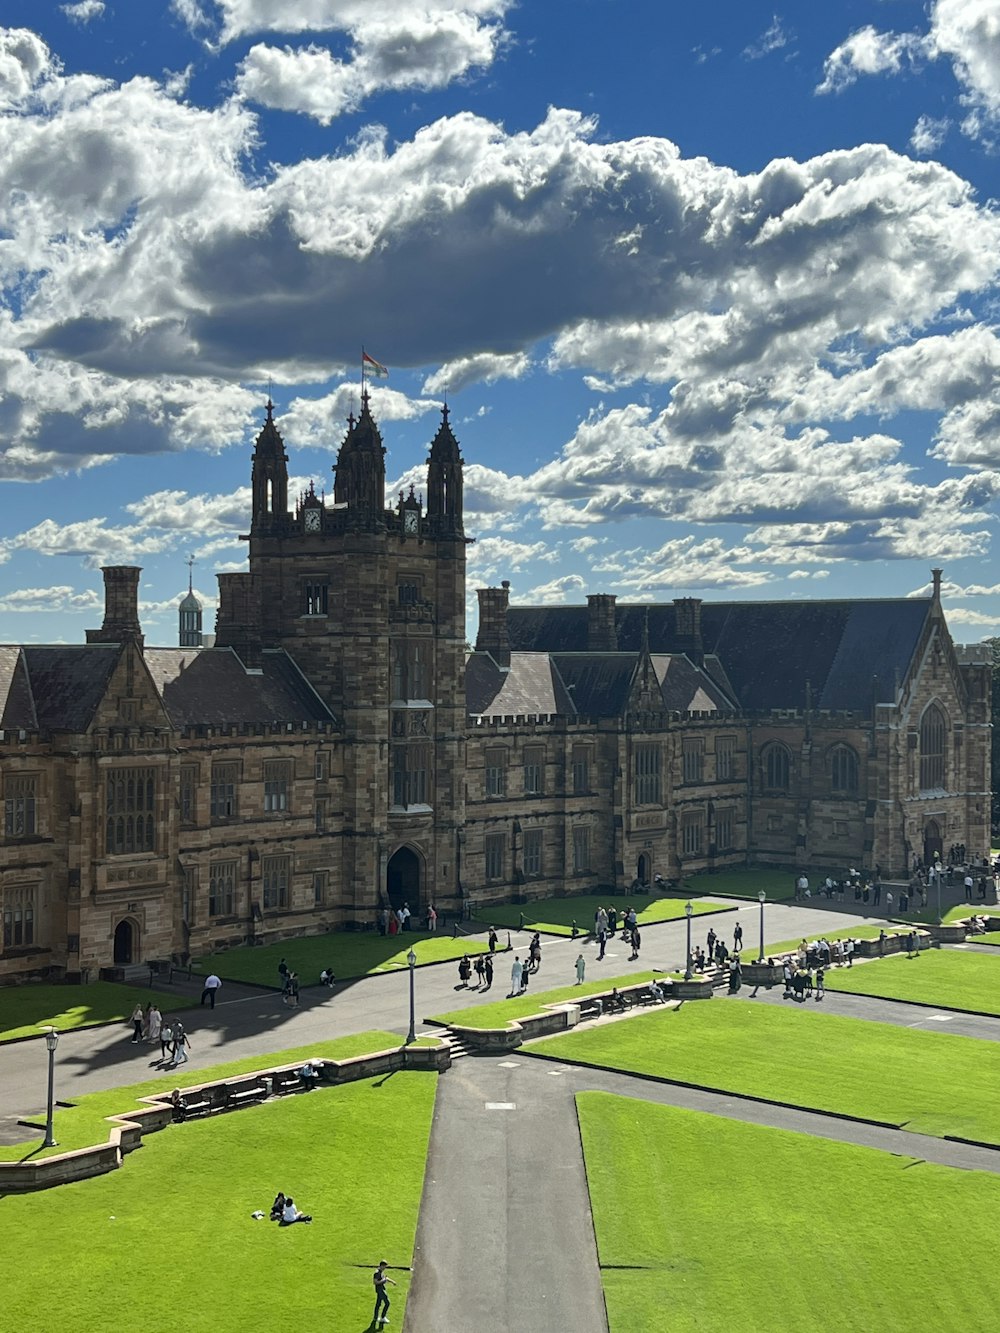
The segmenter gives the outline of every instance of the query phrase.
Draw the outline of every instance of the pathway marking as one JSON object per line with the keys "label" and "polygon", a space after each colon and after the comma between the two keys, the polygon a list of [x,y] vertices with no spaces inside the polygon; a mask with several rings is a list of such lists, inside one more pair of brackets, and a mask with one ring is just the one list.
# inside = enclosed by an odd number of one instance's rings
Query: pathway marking
{"label": "pathway marking", "polygon": [[516,1103],[510,1102],[485,1102],[485,1110],[516,1110]]}

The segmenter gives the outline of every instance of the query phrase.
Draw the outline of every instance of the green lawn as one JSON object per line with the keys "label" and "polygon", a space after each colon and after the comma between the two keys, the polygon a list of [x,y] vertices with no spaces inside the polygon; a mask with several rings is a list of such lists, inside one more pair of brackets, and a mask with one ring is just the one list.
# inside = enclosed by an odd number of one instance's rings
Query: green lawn
{"label": "green lawn", "polygon": [[106,1142],[110,1128],[105,1119],[111,1115],[126,1114],[138,1106],[140,1098],[181,1088],[242,1075],[311,1058],[343,1059],[400,1046],[400,1036],[385,1032],[371,1031],[266,1055],[254,1056],[205,1068],[190,1064],[175,1070],[166,1070],[154,1078],[118,1088],[85,1095],[72,1104],[55,1110],[53,1125],[57,1146],[50,1150],[39,1149],[37,1140],[13,1145],[0,1145],[0,1160],[21,1160],[28,1157],[43,1156]]}
{"label": "green lawn", "polygon": [[105,982],[97,982],[86,986],[33,984],[0,987],[0,1043],[27,1036],[39,1035],[40,1026],[54,1025],[61,1032],[120,1021],[125,1023],[137,1003],[144,1005],[154,997],[159,1008],[165,1012],[189,1007],[196,1002],[192,998]]}
{"label": "green lawn", "polygon": [[[825,1333],[924,1333],[929,1330],[989,1328],[995,1299],[992,1271],[968,1246],[968,1234],[957,1219],[975,1217],[978,1234],[991,1235],[1000,1223],[1000,1179],[990,1174],[945,1168],[873,1150],[596,1092],[576,1096],[611,1333],[669,1328],[670,1333],[712,1333],[731,1324],[747,1333],[768,1333],[786,1324],[819,1328]],[[928,1280],[926,1247],[911,1242],[918,1236],[933,1236],[933,1278]]]}
{"label": "green lawn", "polygon": [[[683,892],[692,895],[750,898],[756,901],[760,890],[764,890],[769,902],[788,901],[794,899],[795,883],[799,872],[791,868],[772,868],[746,867],[684,877]],[[842,872],[808,870],[807,874],[812,887],[824,880],[827,874],[838,874]]]}
{"label": "green lawn", "polygon": [[[606,894],[544,899],[521,905],[507,905],[481,908],[480,919],[484,926],[492,925],[505,930],[517,931],[523,916],[524,932],[536,931],[571,937],[574,920],[579,934],[586,935],[593,930],[595,914],[600,907],[615,907],[620,920],[630,907],[636,908],[639,927],[685,918],[685,899],[675,897],[639,896],[617,898]],[[692,900],[693,916],[734,910]]]}
{"label": "green lawn", "polygon": [[[0,1228],[4,1236],[4,1326],[44,1333],[101,1333],[114,1328],[186,1333],[193,1328],[235,1333],[297,1318],[346,1333],[368,1330],[374,1301],[370,1272],[382,1257],[393,1266],[391,1329],[401,1328],[409,1280],[413,1249],[436,1086],[435,1075],[410,1072],[275,1101],[228,1115],[167,1128],[110,1175],[34,1194],[0,1198]],[[290,1193],[315,1222],[286,1228],[250,1216],[257,1209],[267,1212],[278,1189]]]}
{"label": "green lawn", "polygon": [[384,937],[375,932],[360,933],[337,931],[325,935],[292,939],[273,945],[258,947],[245,946],[202,957],[195,961],[195,970],[203,974],[215,971],[222,979],[277,987],[280,983],[277,964],[284,958],[290,970],[298,972],[302,986],[318,984],[320,972],[330,966],[339,980],[385,972],[407,969],[407,953],[412,948],[420,966],[460,959],[466,953],[473,954],[486,951],[486,937],[461,937],[453,940],[450,932],[440,931],[433,933],[414,931]]}
{"label": "green lawn", "polygon": [[983,944],[996,947],[1000,947],[1000,932],[987,932],[987,933],[974,937],[977,944]]}
{"label": "green lawn", "polygon": [[895,955],[846,969],[837,969],[826,973],[827,989],[882,998],[914,1002],[1000,1016],[1000,960],[990,955],[954,950],[927,950],[916,956]]}
{"label": "green lawn", "polygon": [[[591,980],[578,985],[571,985],[543,991],[537,991],[491,1004],[472,1007],[434,1016],[430,1021],[476,1028],[502,1028],[510,1021],[541,1012],[544,1005],[578,1000],[585,996],[602,992],[617,986],[631,985],[651,980],[654,975],[650,970],[621,976]],[[662,980],[665,974],[658,973]]]}
{"label": "green lawn", "polygon": [[904,1125],[911,1131],[940,1136],[955,1135],[1000,1145],[1000,1043],[841,1017],[824,1012],[819,1005],[777,1005],[717,1000],[655,1011],[527,1044],[522,1051],[560,1060],[599,1065],[822,1110]]}

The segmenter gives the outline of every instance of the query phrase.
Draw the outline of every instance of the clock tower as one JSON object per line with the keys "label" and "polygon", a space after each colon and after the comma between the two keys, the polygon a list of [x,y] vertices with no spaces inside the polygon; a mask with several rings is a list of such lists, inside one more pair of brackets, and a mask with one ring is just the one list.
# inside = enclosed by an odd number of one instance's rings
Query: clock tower
{"label": "clock tower", "polygon": [[460,830],[464,820],[465,708],[465,538],[462,523],[462,460],[445,411],[428,459],[428,509],[413,486],[387,509],[383,442],[365,392],[359,417],[351,417],[337,456],[332,504],[311,487],[287,513],[287,459],[270,408],[254,454],[254,511],[250,534],[250,582],[258,611],[263,650],[284,648],[336,717],[341,731],[343,830],[330,851],[338,857],[344,920],[369,919],[377,906],[406,900],[415,914],[432,902],[454,908],[460,895]]}

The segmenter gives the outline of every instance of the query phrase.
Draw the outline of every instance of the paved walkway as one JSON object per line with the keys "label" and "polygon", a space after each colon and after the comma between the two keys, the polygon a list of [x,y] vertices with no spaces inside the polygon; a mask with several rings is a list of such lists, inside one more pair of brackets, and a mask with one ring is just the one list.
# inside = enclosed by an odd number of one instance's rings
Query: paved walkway
{"label": "paved walkway", "polygon": [[[183,1017],[192,1042],[191,1067],[198,1068],[256,1055],[265,1056],[332,1037],[378,1029],[405,1036],[409,1018],[408,976],[403,972],[373,976],[339,984],[332,993],[318,986],[304,989],[298,1011],[284,1007],[277,992],[226,982],[215,1010],[194,1008]],[[126,1024],[68,1032],[61,1037],[56,1059],[56,1097],[68,1101],[83,1094],[142,1081],[155,1076],[159,1069],[150,1046],[132,1045]],[[616,976],[641,968],[679,969],[684,967],[686,923],[682,920],[643,928],[642,957],[636,965],[628,962],[629,948],[618,939],[609,945],[604,962],[598,963],[595,943],[545,936],[542,967],[531,985],[539,990],[574,982],[573,962],[581,949],[587,959],[587,977]],[[26,1114],[37,1115],[46,1102],[47,1059],[43,1040],[0,1045],[0,1120]],[[457,988],[456,962],[416,969],[417,1017],[502,1000],[509,984],[509,958],[498,955],[494,988],[489,993]],[[831,930],[830,910],[806,906],[775,904],[767,906],[766,928],[768,939],[798,938]],[[703,943],[710,926],[731,942],[735,921],[742,922],[746,951],[757,931],[758,907],[741,903],[737,910],[694,919],[693,943]],[[857,925],[878,923],[871,919],[838,912],[842,931]],[[201,980],[179,981],[170,989],[199,997]],[[526,947],[531,933],[511,933],[515,949]],[[720,909],[733,906],[732,901],[719,900]]]}

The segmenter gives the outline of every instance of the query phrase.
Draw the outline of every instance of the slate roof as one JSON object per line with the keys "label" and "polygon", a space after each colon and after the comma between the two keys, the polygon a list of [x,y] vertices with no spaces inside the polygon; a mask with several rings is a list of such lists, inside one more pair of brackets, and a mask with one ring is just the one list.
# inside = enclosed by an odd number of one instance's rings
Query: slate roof
{"label": "slate roof", "polygon": [[[931,599],[874,599],[831,601],[703,603],[700,613],[705,654],[718,658],[717,665],[706,660],[706,669],[721,686],[728,682],[738,706],[747,710],[804,707],[808,681],[814,708],[855,710],[870,714],[873,701],[891,702],[897,678],[905,677],[932,606]],[[588,614],[586,606],[509,608],[508,627],[512,650],[552,653],[586,651]],[[672,654],[680,650],[673,605],[630,605],[615,607],[619,651],[638,652],[646,623],[653,654]]]}
{"label": "slate roof", "polygon": [[332,716],[285,651],[265,651],[260,674],[247,672],[231,648],[147,648],[143,656],[174,726],[181,728],[198,725],[228,726],[265,725],[273,723],[333,721]]}
{"label": "slate roof", "polygon": [[[512,653],[509,671],[502,671],[487,652],[472,652],[466,664],[466,692],[469,715],[489,717],[547,715],[598,717],[621,717],[626,711],[639,658],[636,652],[602,653]],[[666,709],[714,711],[733,707],[723,691],[688,658],[678,655],[659,655],[651,657]]]}
{"label": "slate roof", "polygon": [[22,652],[19,646],[0,645],[0,730],[37,730],[37,720]]}
{"label": "slate roof", "polygon": [[85,732],[105,694],[121,650],[121,644],[92,644],[76,646],[23,646],[22,652],[39,729],[45,731]]}

